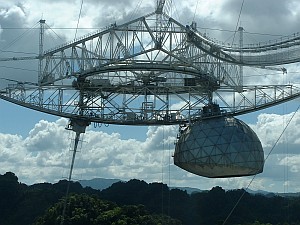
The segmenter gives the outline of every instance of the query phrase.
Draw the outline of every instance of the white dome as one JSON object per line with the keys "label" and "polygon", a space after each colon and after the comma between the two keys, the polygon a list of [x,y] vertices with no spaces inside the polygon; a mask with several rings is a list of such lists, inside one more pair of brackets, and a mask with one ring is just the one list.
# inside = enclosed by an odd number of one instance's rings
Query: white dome
{"label": "white dome", "polygon": [[261,143],[257,136],[251,128],[243,122],[233,117],[218,117],[220,118],[207,119],[194,123],[183,130],[175,148],[174,159],[174,164],[183,169],[190,172],[201,176],[214,178],[219,177],[231,177],[252,175],[260,173],[263,171],[264,161],[264,155]]}

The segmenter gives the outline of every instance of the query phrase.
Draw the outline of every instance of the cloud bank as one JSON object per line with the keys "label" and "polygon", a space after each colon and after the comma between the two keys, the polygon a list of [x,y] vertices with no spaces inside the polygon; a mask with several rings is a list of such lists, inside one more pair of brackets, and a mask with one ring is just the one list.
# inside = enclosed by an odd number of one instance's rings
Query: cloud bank
{"label": "cloud bank", "polygon": [[[111,134],[101,131],[88,128],[81,140],[76,158],[73,179],[90,179],[95,177],[116,178],[127,180],[134,178],[145,180],[149,182],[155,181],[169,183],[173,186],[189,186],[208,189],[216,185],[221,185],[227,189],[246,187],[251,178],[209,179],[194,175],[180,169],[173,165],[174,143],[177,131],[177,126],[160,127],[148,127],[146,140],[123,139],[117,131]],[[0,134],[0,173],[12,171],[19,175],[20,181],[30,184],[36,182],[53,182],[68,177],[70,163],[72,154],[74,133],[64,129],[67,123],[66,119],[61,118],[52,123],[42,120],[33,127],[26,137],[10,134]],[[256,177],[252,185],[251,189],[260,189],[280,192],[284,190],[284,184],[285,180],[284,173],[288,172],[290,190],[300,191],[298,186],[300,158],[298,150],[300,140],[297,128],[300,124],[300,113],[296,113],[293,119],[266,162],[264,172]],[[263,145],[266,157],[277,141],[291,116],[291,114],[285,116],[274,114],[263,114],[258,117],[257,123],[251,125],[258,135]]]}

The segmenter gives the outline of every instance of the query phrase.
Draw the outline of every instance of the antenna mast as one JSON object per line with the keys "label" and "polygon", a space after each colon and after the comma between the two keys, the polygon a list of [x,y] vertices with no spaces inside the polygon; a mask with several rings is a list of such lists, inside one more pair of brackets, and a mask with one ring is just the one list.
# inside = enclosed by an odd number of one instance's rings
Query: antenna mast
{"label": "antenna mast", "polygon": [[157,4],[156,13],[158,14],[162,14],[164,5],[165,5],[165,0],[157,0]]}
{"label": "antenna mast", "polygon": [[42,75],[43,57],[43,53],[44,37],[45,22],[46,21],[42,19],[38,22],[40,23],[40,27],[39,44],[39,56],[38,73],[38,81],[39,85],[41,83]]}
{"label": "antenna mast", "polygon": [[[239,44],[240,52],[239,59],[242,64],[243,60],[243,50],[242,52],[243,46],[243,36],[244,32],[242,31],[244,31],[243,27],[239,27],[238,29],[239,35]],[[238,89],[241,93],[242,90],[243,82],[243,66],[241,63],[239,66],[239,76],[238,85]]]}
{"label": "antenna mast", "polygon": [[166,0],[157,0],[157,5],[155,13],[156,13],[156,31],[157,29],[156,37],[157,45],[156,47],[160,49],[161,47],[162,42],[162,38],[163,20],[163,12],[164,6],[166,2]]}

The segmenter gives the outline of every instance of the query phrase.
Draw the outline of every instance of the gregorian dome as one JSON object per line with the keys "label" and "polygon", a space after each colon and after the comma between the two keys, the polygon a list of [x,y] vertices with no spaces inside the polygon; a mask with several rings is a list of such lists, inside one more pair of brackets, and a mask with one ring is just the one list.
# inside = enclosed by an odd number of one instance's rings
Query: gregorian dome
{"label": "gregorian dome", "polygon": [[263,172],[264,160],[264,155],[261,143],[254,131],[250,127],[240,120],[233,117],[217,117],[219,118],[204,119],[188,126],[184,130],[183,128],[176,144],[174,156],[174,164],[183,169],[197,175],[213,178],[224,177],[233,177],[253,175]]}

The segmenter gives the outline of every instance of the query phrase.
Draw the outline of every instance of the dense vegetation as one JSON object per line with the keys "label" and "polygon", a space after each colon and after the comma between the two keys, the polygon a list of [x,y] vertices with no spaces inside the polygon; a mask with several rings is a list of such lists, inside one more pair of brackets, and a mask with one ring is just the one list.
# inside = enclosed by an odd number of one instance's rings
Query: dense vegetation
{"label": "dense vegetation", "polygon": [[[236,190],[226,191],[219,187],[215,187],[209,191],[194,193],[190,195],[178,189],[170,189],[165,185],[158,183],[147,184],[146,182],[138,180],[132,180],[127,182],[119,182],[106,189],[101,191],[90,188],[84,188],[77,182],[71,184],[70,189],[72,194],[66,211],[65,224],[73,225],[82,224],[181,224],[194,225],[202,225],[223,224],[239,198],[243,195],[242,199],[225,224],[233,225],[295,225],[300,224],[300,197],[287,198],[276,196],[251,195],[243,190]],[[44,183],[29,186],[19,183],[15,174],[9,172],[0,176],[0,225],[38,225],[59,224],[62,215],[64,198],[67,182],[61,181],[55,184]]]}
{"label": "dense vegetation", "polygon": [[[150,215],[143,205],[129,206],[124,206],[120,207],[116,204],[108,201],[101,200],[95,196],[89,196],[85,194],[79,195],[71,195],[68,199],[68,206],[64,218],[64,225],[80,225],[84,224],[93,225],[124,225],[128,224],[135,225],[151,225],[155,224],[178,225],[183,224],[179,221],[166,216],[156,215]],[[59,203],[47,210],[46,214],[38,219],[34,225],[60,225],[62,220],[62,214],[64,206],[64,201],[60,201]]]}

